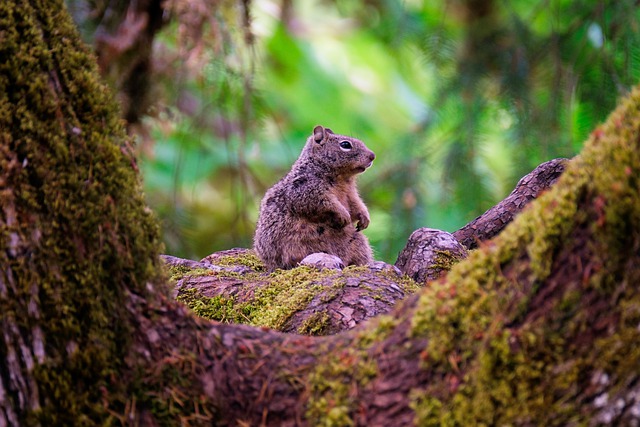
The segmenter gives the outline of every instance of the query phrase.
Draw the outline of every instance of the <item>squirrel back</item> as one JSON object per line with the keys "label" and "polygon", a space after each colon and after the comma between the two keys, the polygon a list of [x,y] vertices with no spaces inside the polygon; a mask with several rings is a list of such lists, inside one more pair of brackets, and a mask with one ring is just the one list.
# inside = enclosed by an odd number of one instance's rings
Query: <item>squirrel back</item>
{"label": "squirrel back", "polygon": [[375,155],[363,142],[355,138],[336,134],[329,128],[316,126],[297,160],[288,174],[268,190],[262,201],[253,247],[269,269],[294,267],[305,257],[311,253],[324,252],[340,257],[345,265],[363,265],[372,261],[372,251],[366,238],[360,231],[369,225],[369,214],[357,191],[355,177],[372,165]]}

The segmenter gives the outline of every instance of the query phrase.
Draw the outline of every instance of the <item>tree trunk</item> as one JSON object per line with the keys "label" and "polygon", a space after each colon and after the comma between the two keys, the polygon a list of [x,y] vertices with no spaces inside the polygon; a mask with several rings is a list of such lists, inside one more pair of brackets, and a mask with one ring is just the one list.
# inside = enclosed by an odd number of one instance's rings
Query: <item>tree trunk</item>
{"label": "tree trunk", "polygon": [[199,320],[169,297],[170,291],[156,273],[161,269],[157,225],[142,200],[136,169],[113,100],[98,79],[94,60],[80,43],[60,0],[0,1],[0,151],[0,328],[0,426],[102,424],[161,425],[440,425],[517,424],[521,425],[636,424],[640,421],[640,351],[636,348],[640,333],[640,196],[640,91],[636,90],[591,137],[581,155],[570,161],[561,179],[495,239],[475,251],[446,276],[399,303],[391,313],[377,317],[348,332],[326,337],[309,337]]}
{"label": "tree trunk", "polygon": [[115,91],[122,109],[122,115],[127,121],[127,125],[137,125],[152,105],[152,84],[157,77],[153,72],[152,53],[155,37],[161,27],[167,23],[166,17],[169,13],[166,3],[159,0],[142,0],[94,1],[74,1],[80,9],[84,9],[91,26],[95,26],[95,31],[93,35],[95,52],[102,76],[110,82]]}

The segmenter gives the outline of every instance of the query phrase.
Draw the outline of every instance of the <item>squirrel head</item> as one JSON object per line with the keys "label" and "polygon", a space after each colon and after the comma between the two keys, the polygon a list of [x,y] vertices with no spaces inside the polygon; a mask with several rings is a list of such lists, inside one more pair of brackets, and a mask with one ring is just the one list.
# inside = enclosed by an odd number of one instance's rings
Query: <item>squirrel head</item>
{"label": "squirrel head", "polygon": [[352,137],[336,134],[329,128],[318,125],[313,130],[313,135],[309,138],[308,145],[311,145],[311,155],[316,163],[322,164],[328,170],[334,171],[340,176],[349,176],[358,174],[363,172],[372,165],[375,155],[362,141]]}

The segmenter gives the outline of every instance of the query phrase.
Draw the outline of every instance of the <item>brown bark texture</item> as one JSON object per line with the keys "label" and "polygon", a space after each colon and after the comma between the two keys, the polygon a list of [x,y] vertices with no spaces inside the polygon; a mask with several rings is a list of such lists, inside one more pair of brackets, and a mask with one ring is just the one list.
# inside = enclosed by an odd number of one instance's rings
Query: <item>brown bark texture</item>
{"label": "brown bark texture", "polygon": [[138,0],[134,1],[104,2],[91,12],[99,24],[95,32],[95,50],[102,75],[111,81],[118,94],[123,110],[123,115],[129,124],[137,124],[148,111],[151,104],[150,94],[153,78],[152,55],[153,42],[157,33],[166,22],[164,16],[167,12],[161,0]]}
{"label": "brown bark texture", "polygon": [[411,234],[405,247],[398,256],[395,266],[418,283],[424,283],[439,277],[451,269],[454,264],[467,257],[468,253],[465,247],[451,234],[440,230],[421,228]]}
{"label": "brown bark texture", "polygon": [[109,93],[99,81],[95,62],[79,42],[61,1],[56,0],[0,1],[0,58],[10,58],[0,64],[0,388],[0,425],[400,425],[637,425],[640,421],[640,289],[640,90],[635,89],[606,122],[592,133],[581,154],[569,162],[559,182],[522,212],[501,234],[453,267],[449,273],[398,303],[390,313],[377,316],[349,331],[326,337],[311,337],[246,326],[222,324],[197,318],[173,300],[162,278],[157,225],[144,202],[124,131]]}
{"label": "brown bark texture", "polygon": [[[241,323],[272,328],[282,332],[316,335],[328,335],[352,328],[368,319],[389,311],[401,300],[418,289],[414,283],[400,277],[401,273],[391,266],[384,263],[378,263],[368,267],[340,269],[319,269],[315,267],[302,266],[292,270],[267,273],[263,265],[258,263],[256,270],[240,264],[228,265],[216,265],[216,258],[224,261],[230,257],[245,260],[247,256],[256,257],[253,251],[245,249],[233,249],[212,254],[199,264],[176,258],[163,257],[169,266],[187,265],[189,269],[177,279],[174,295],[193,309],[195,313],[210,319],[231,323]],[[193,268],[199,268],[194,275]]]}
{"label": "brown bark texture", "polygon": [[473,249],[477,247],[478,243],[490,239],[498,234],[530,201],[535,199],[544,191],[550,188],[557,180],[564,170],[567,159],[554,159],[540,165],[519,181],[512,193],[499,203],[460,229],[452,234],[455,238],[468,249]]}

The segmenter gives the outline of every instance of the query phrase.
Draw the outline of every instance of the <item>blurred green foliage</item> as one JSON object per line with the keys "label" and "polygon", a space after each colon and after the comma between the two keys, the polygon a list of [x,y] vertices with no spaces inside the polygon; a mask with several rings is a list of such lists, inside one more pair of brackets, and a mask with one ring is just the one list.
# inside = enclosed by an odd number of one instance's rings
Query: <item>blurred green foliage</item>
{"label": "blurred green foliage", "polygon": [[574,156],[588,135],[640,77],[640,12],[635,0],[603,1],[533,0],[445,0],[441,1],[393,0],[292,1],[253,0],[250,4],[251,24],[233,2],[210,13],[209,25],[226,31],[205,33],[185,47],[180,41],[181,27],[190,25],[178,19],[165,26],[155,41],[156,105],[140,136],[141,161],[148,201],[162,219],[168,254],[192,258],[235,246],[250,246],[260,200],[266,189],[288,171],[316,123],[362,139],[378,155],[373,167],[360,177],[360,191],[371,212],[371,225],[365,232],[373,244],[377,259],[393,262],[412,230],[423,226],[454,231],[506,196],[521,177],[546,159]]}

